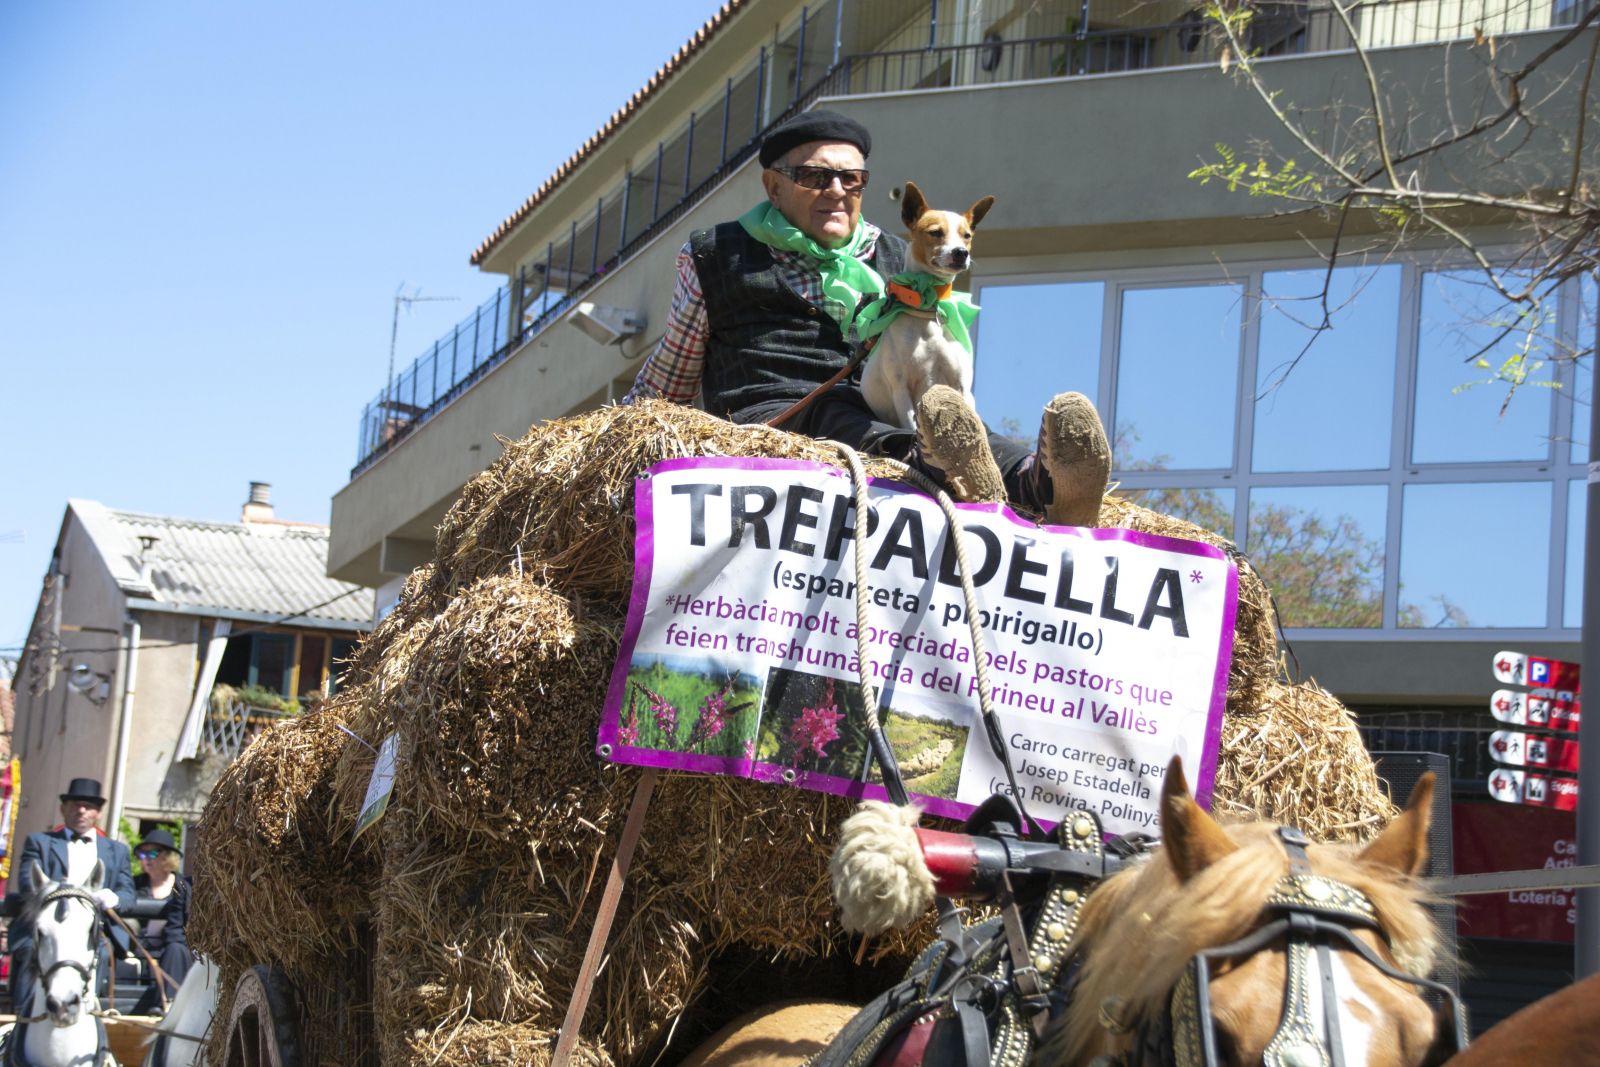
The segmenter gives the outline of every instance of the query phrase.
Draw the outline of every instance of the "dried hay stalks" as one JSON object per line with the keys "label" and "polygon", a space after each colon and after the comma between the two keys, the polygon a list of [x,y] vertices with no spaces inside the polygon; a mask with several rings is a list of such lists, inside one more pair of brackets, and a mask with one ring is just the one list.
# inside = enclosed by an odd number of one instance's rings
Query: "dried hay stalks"
{"label": "dried hay stalks", "polygon": [[[692,456],[769,456],[839,464],[838,449],[809,438],[759,426],[737,426],[691,408],[658,400],[615,406],[540,425],[518,441],[509,443],[498,461],[467,485],[439,528],[435,565],[451,593],[480,577],[520,570],[571,596],[587,595],[621,604],[631,584],[633,564],[633,486],[637,473],[664,459]],[[886,464],[868,460],[868,474],[892,474]]]}
{"label": "dried hay stalks", "polygon": [[276,723],[250,744],[222,775],[197,826],[192,855],[198,872],[189,936],[193,945],[233,973],[269,959],[291,972],[313,972],[354,941],[356,920],[370,911],[368,894],[376,876],[375,855],[364,841],[352,845],[332,816],[334,766],[349,737],[339,729],[353,711],[353,699],[343,695],[303,715]]}
{"label": "dried hay stalks", "polygon": [[[837,463],[832,446],[763,428],[734,426],[675,404],[646,403],[597,411],[537,427],[467,487],[440,529],[436,560],[412,575],[396,608],[359,649],[346,694],[320,719],[287,724],[253,745],[214,791],[206,825],[229,831],[201,839],[210,870],[230,872],[197,903],[197,929],[227,967],[269,960],[305,968],[319,943],[348,944],[349,919],[307,921],[319,909],[375,912],[378,936],[373,1001],[386,1063],[545,1062],[567,1001],[638,771],[601,764],[592,751],[632,575],[633,497],[636,472],[662,459],[694,455],[765,455]],[[835,923],[825,863],[848,801],[734,779],[665,774],[659,782],[580,1043],[580,1063],[640,1063],[701,989],[720,949],[800,962],[850,950]],[[1240,565],[1240,600],[1216,795],[1220,812],[1295,821],[1317,836],[1362,836],[1392,811],[1343,708],[1315,687],[1280,685],[1270,597],[1247,561]],[[389,813],[340,868],[301,876],[341,856],[371,770],[372,752],[331,728],[336,717],[371,743],[398,731],[399,774]],[[1228,546],[1216,535],[1115,498],[1105,499],[1101,523]],[[906,956],[928,940],[923,929],[874,943],[875,957]]]}
{"label": "dried hay stalks", "polygon": [[[429,626],[406,676],[390,692],[400,730],[398,786],[384,821],[377,1004],[385,1046],[395,1057],[442,1047],[453,1027],[437,1020],[494,1020],[535,1043],[559,1027],[638,772],[596,762],[593,747],[621,620],[583,611],[529,579],[502,574],[468,586]],[[825,862],[836,828],[852,806],[837,798],[731,780],[668,774],[657,787],[594,999],[606,1009],[590,1014],[583,1035],[624,1063],[657,1046],[700,988],[711,953],[728,944],[752,945],[779,957],[814,958],[839,951]],[[925,940],[923,931],[880,944],[876,950],[905,957]]]}
{"label": "dried hay stalks", "polygon": [[1225,715],[1215,787],[1215,812],[1241,819],[1260,818],[1299,827],[1315,840],[1360,841],[1374,836],[1398,811],[1379,778],[1350,712],[1332,695],[1310,681],[1291,685],[1272,683],[1255,706]]}

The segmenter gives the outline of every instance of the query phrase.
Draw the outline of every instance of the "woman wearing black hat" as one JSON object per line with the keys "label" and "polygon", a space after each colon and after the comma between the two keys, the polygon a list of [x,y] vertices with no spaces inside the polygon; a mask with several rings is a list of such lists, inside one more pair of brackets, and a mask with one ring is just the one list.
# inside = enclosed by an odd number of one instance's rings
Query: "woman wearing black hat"
{"label": "woman wearing black hat", "polygon": [[[146,835],[134,851],[144,870],[134,878],[135,896],[140,900],[165,900],[166,904],[158,918],[147,919],[141,939],[146,949],[173,985],[167,989],[168,999],[186,975],[192,961],[185,930],[192,887],[187,876],[180,874],[182,855],[172,835],[164,829],[157,828]],[[153,985],[140,999],[133,1014],[153,1014],[160,1010],[161,998]]]}

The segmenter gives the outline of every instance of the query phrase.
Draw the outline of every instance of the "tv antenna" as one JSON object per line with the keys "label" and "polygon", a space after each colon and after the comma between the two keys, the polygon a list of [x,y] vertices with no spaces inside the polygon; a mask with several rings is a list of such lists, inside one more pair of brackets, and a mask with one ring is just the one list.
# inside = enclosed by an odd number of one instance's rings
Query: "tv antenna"
{"label": "tv antenna", "polygon": [[[386,394],[382,407],[391,413],[395,407],[394,397],[395,385],[395,358],[399,315],[403,306],[408,312],[413,304],[424,302],[451,302],[460,299],[452,296],[422,296],[420,285],[409,296],[404,292],[406,284],[402,282],[394,296]],[[408,412],[414,416],[417,412]]]}

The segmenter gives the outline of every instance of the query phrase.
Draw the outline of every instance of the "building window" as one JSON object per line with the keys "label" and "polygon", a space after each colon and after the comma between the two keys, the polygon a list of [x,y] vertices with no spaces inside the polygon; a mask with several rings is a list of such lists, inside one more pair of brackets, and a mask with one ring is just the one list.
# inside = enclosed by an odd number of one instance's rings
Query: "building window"
{"label": "building window", "polygon": [[331,695],[338,692],[356,650],[358,643],[356,639],[336,638],[331,641],[331,660],[329,667],[327,692]]}
{"label": "building window", "polygon": [[1241,285],[1215,284],[1127,289],[1122,293],[1113,443],[1118,469],[1159,470],[1225,469],[1233,466],[1239,371],[1243,291]]}
{"label": "building window", "polygon": [[1517,351],[1525,335],[1523,325],[1508,319],[1499,296],[1486,285],[1482,276],[1459,272],[1429,272],[1422,276],[1415,391],[1415,426],[1412,444],[1412,461],[1417,464],[1541,460],[1550,457],[1552,402],[1550,363],[1535,373],[1532,384],[1519,388],[1512,404],[1505,403],[1509,385],[1496,376]]}
{"label": "building window", "polygon": [[1397,331],[1399,323],[1400,267],[1391,265],[1372,270],[1352,267],[1333,271],[1326,302],[1329,329],[1319,330],[1324,318],[1323,288],[1326,270],[1267,272],[1262,286],[1254,414],[1253,469],[1258,472],[1381,470],[1390,466]]}
{"label": "building window", "polygon": [[259,687],[286,699],[303,699],[334,691],[343,660],[353,651],[355,641],[324,634],[256,631],[242,633],[229,638],[216,678],[216,684],[238,688]]}
{"label": "building window", "polygon": [[1284,627],[1347,628],[1371,629],[1383,626],[1388,489],[1380,484],[1301,487],[1262,487],[1251,489],[1246,551],[1271,587]]}
{"label": "building window", "polygon": [[1568,483],[1566,553],[1564,572],[1563,614],[1562,626],[1577,630],[1582,626],[1585,534],[1586,522],[1587,487],[1585,481],[1574,479]]}
{"label": "building window", "polygon": [[1400,556],[1398,625],[1403,628],[1541,628],[1547,625],[1549,534],[1551,522],[1551,483],[1525,482],[1414,484],[1405,486]]}
{"label": "building window", "polygon": [[974,392],[988,424],[997,431],[1032,442],[1035,437],[1044,401],[1059,392],[1071,390],[1097,395],[1101,354],[1104,284],[1092,283],[1002,284],[985,287],[982,294],[982,344],[976,359]]}
{"label": "building window", "polygon": [[1316,262],[1281,260],[1230,265],[979,279],[977,345],[979,411],[992,424],[1031,438],[1042,402],[1065,387],[1094,395],[1113,435],[1114,479],[1132,501],[1217,531],[1243,545],[1274,592],[1285,627],[1407,637],[1470,632],[1569,639],[1579,624],[1590,370],[1560,356],[1595,340],[1597,291],[1594,279],[1569,280],[1528,348],[1529,362],[1544,361],[1511,396],[1506,360],[1527,343],[1527,327],[1494,305],[1477,274],[1409,263],[1345,266],[1330,273]]}

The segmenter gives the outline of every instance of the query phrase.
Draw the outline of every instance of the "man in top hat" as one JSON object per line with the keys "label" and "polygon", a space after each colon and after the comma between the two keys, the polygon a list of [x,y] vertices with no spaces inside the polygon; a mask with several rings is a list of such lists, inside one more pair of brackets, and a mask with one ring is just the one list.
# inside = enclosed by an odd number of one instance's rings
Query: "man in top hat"
{"label": "man in top hat", "polygon": [[[642,367],[625,401],[654,396],[690,404],[701,394],[707,411],[736,423],[764,423],[788,409],[845,367],[859,342],[854,321],[863,304],[885,292],[885,279],[906,270],[906,243],[860,217],[872,137],[863,125],[842,114],[821,109],[802,114],[770,131],[758,154],[765,199],[738,220],[695,232],[679,254],[671,311],[659,346]],[[1057,523],[1095,526],[1110,467],[1110,452],[1099,417],[1083,394],[1063,393],[1046,406],[1036,449],[988,432],[971,409],[948,393],[935,411],[925,399],[915,432],[879,422],[861,395],[859,366],[850,378],[816,397],[782,428],[846,443],[866,452],[901,459],[946,482],[991,486],[1002,480],[1006,496]]]}
{"label": "man in top hat", "polygon": [[[132,905],[135,898],[129,848],[99,831],[96,825],[105,803],[99,780],[75,777],[60,797],[63,823],[49,831],[28,835],[17,864],[19,890],[25,895],[33,892],[33,869],[36,862],[49,880],[82,885],[90,878],[97,861],[104,865],[102,887],[94,893],[102,908],[124,909]],[[13,921],[10,930],[12,996],[16,1013],[23,1014],[29,1009],[37,977],[31,965],[33,930],[22,918]],[[117,923],[107,923],[108,933],[122,955],[131,949],[126,932]],[[102,947],[98,984],[103,992],[110,958]]]}

